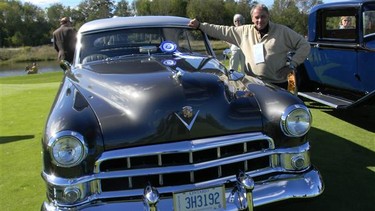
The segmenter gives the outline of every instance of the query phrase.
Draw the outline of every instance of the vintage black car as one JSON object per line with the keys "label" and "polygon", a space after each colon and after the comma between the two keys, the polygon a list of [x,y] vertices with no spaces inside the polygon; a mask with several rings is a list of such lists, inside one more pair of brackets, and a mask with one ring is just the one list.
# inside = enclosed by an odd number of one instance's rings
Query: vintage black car
{"label": "vintage black car", "polygon": [[339,109],[343,109],[352,108],[364,105],[374,105],[375,101],[375,1],[361,0],[357,1],[346,1],[323,4],[314,7],[310,12],[308,26],[308,40],[311,44],[311,52],[303,67],[299,69],[299,95],[323,104]]}
{"label": "vintage black car", "polygon": [[318,196],[323,192],[324,186],[320,173],[311,163],[309,154],[310,146],[307,135],[312,123],[312,116],[302,100],[286,91],[226,68],[216,57],[206,35],[200,31],[187,26],[189,19],[180,17],[157,16],[121,17],[97,20],[85,24],[78,30],[78,39],[73,65],[64,61],[60,64],[66,72],[46,123],[44,136],[42,140],[43,162],[42,176],[47,186],[47,200],[43,203],[42,210],[176,210],[241,210],[292,198],[306,198]]}

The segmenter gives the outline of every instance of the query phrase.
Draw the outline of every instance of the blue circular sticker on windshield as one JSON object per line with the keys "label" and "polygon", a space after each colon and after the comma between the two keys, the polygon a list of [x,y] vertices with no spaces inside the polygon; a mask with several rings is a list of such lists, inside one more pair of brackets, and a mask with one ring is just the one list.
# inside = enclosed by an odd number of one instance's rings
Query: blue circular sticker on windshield
{"label": "blue circular sticker on windshield", "polygon": [[160,48],[163,52],[172,53],[176,51],[177,47],[177,45],[173,42],[169,41],[165,41],[161,43]]}
{"label": "blue circular sticker on windshield", "polygon": [[174,60],[163,60],[163,62],[162,63],[167,66],[172,66],[176,65],[176,61]]}

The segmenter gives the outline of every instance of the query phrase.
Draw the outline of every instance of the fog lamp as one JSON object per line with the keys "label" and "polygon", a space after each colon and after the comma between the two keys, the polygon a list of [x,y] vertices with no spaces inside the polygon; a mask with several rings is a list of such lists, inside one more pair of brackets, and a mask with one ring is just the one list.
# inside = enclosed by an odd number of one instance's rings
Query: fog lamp
{"label": "fog lamp", "polygon": [[81,190],[80,192],[79,188],[75,187],[69,187],[65,189],[63,193],[64,198],[67,203],[73,203],[77,201],[81,198]]}
{"label": "fog lamp", "polygon": [[303,151],[305,152],[295,153],[285,153],[280,155],[281,163],[282,167],[286,169],[287,170],[293,170],[291,171],[299,170],[297,171],[302,170],[308,168],[311,164],[310,160],[309,151]]}
{"label": "fog lamp", "polygon": [[[74,205],[81,204],[91,196],[94,194],[94,190],[91,189],[93,186],[94,181],[90,182],[79,183],[77,184],[71,185],[71,179],[58,178],[46,177],[47,181],[47,198],[52,202],[59,205],[64,206],[69,206]],[[50,183],[58,182],[61,185],[54,185]]]}
{"label": "fog lamp", "polygon": [[301,155],[297,155],[291,158],[291,163],[294,169],[295,168],[296,170],[300,170],[304,168],[305,168],[305,160],[303,156]]}

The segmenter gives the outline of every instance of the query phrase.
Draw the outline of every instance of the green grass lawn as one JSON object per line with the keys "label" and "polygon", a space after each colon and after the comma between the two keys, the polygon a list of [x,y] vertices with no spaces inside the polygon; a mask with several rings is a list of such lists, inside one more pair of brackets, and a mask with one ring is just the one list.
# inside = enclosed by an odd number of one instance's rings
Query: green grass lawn
{"label": "green grass lawn", "polygon": [[41,168],[41,143],[40,143],[43,127],[53,100],[58,88],[59,82],[62,77],[62,72],[41,74],[12,77],[0,78],[0,178],[0,204],[1,210],[39,210],[41,204],[45,197],[45,186],[40,176]]}
{"label": "green grass lawn", "polygon": [[288,211],[295,210],[314,211],[318,210],[327,211],[333,210],[342,211],[363,211],[374,210],[375,188],[375,106],[364,107],[353,110],[343,111],[337,111],[314,104],[306,101],[312,111],[313,119],[313,127],[309,134],[312,148],[311,153],[313,164],[321,171],[323,179],[325,183],[325,190],[321,196],[306,201],[304,200],[285,201],[276,205],[268,206],[258,210],[267,210]]}
{"label": "green grass lawn", "polygon": [[[297,210],[314,211],[318,210],[365,211],[374,209],[375,189],[375,107],[368,107],[355,110],[338,112],[333,110],[310,102],[306,102],[311,109],[313,116],[313,127],[309,135],[312,147],[312,162],[321,170],[326,187],[324,192],[320,197],[309,200],[295,200],[282,202],[271,206],[259,208],[255,210]],[[39,210],[42,202],[45,198],[45,186],[40,176],[41,168],[41,145],[40,141],[45,121],[62,77],[62,72],[54,72],[41,74],[12,77],[0,78],[0,196],[0,204],[1,210]]]}

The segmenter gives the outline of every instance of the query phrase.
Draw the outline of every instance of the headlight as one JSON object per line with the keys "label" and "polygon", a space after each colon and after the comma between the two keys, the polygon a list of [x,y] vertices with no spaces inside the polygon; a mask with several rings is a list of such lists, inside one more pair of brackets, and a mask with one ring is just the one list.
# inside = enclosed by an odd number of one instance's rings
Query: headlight
{"label": "headlight", "polygon": [[78,165],[87,155],[87,148],[84,143],[83,136],[78,133],[71,131],[63,131],[58,133],[53,137],[50,140],[48,144],[53,163],[58,166],[65,167],[70,167]]}
{"label": "headlight", "polygon": [[285,135],[292,137],[299,137],[305,135],[309,130],[311,126],[312,121],[312,117],[310,112],[308,108],[306,106],[302,105],[293,105],[286,108],[286,109],[282,115],[280,125],[281,123],[281,128]]}

